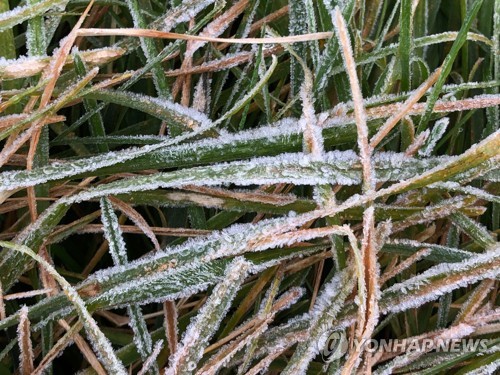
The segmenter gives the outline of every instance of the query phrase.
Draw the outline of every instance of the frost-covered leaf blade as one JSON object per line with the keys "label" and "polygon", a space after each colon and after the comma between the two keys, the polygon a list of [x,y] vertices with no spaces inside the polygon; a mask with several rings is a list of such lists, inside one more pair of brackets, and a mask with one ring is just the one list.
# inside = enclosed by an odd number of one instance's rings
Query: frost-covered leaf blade
{"label": "frost-covered leaf blade", "polygon": [[224,271],[223,281],[216,285],[211,296],[205,303],[189,326],[183,336],[176,352],[171,355],[169,367],[164,374],[184,374],[191,373],[196,367],[203,354],[204,348],[208,345],[208,341],[214,334],[231,305],[233,299],[240,288],[250,269],[250,264],[242,258],[235,258],[227,267]]}
{"label": "frost-covered leaf blade", "polygon": [[116,356],[110,342],[104,335],[91,315],[88,310],[85,303],[73,287],[61,276],[57,272],[50,264],[41,257],[25,246],[19,245],[12,243],[1,241],[0,245],[22,253],[32,258],[43,266],[60,285],[69,301],[72,303],[79,316],[94,347],[94,350],[100,355],[100,360],[108,371],[115,374],[123,375],[128,373]]}
{"label": "frost-covered leaf blade", "polygon": [[[100,202],[102,215],[101,216],[104,227],[104,235],[108,242],[110,252],[116,266],[125,266],[128,262],[128,258],[124,240],[117,216],[114,212],[111,202],[106,198],[102,198]],[[153,349],[152,340],[139,305],[129,305],[127,309],[136,344],[143,360],[146,361],[152,354]],[[158,373],[158,367],[155,363],[151,364],[153,373]]]}
{"label": "frost-covered leaf blade", "polygon": [[68,2],[68,0],[43,0],[31,5],[19,6],[7,12],[0,13],[0,32],[8,29],[31,18],[41,15],[47,11],[51,9],[64,8]]}
{"label": "frost-covered leaf blade", "polygon": [[297,349],[283,372],[285,374],[292,374],[305,373],[311,361],[325,345],[332,328],[332,323],[341,309],[347,296],[353,289],[355,279],[351,276],[352,268],[347,268],[331,279],[329,283],[325,284],[323,290],[310,314],[311,323],[308,332],[308,338],[303,342],[299,343]]}

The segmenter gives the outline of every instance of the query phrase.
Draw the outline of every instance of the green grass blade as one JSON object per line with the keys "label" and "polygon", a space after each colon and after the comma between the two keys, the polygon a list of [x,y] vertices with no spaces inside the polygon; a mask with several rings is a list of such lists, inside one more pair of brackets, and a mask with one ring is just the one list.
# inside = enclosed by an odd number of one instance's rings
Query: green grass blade
{"label": "green grass blade", "polygon": [[26,246],[18,245],[8,242],[0,241],[0,246],[19,252],[30,257],[42,265],[60,285],[67,297],[73,305],[85,327],[86,331],[94,346],[94,350],[99,353],[100,358],[105,368],[110,372],[114,374],[123,375],[128,374],[120,361],[116,357],[113,349],[111,345],[99,328],[96,321],[92,317],[86,308],[85,303],[71,285],[61,276],[57,272],[49,263]]}
{"label": "green grass blade", "polygon": [[411,82],[412,78],[411,60],[413,48],[412,44],[413,38],[413,27],[412,0],[402,0],[400,19],[400,33],[399,56],[401,67],[401,91],[409,91],[412,86]]}
{"label": "green grass blade", "polygon": [[[117,217],[110,202],[107,198],[102,198],[100,203],[102,215],[102,221],[104,225],[104,233],[109,245],[109,250],[116,266],[126,266],[128,263],[128,258],[124,241]],[[134,333],[134,340],[144,362],[152,354],[153,346],[152,340],[142,313],[140,307],[136,305],[131,305],[127,307],[131,327]],[[157,365],[153,363],[152,372],[158,374],[159,372]]]}
{"label": "green grass blade", "polygon": [[7,30],[16,25],[34,17],[39,16],[43,14],[48,10],[63,6],[67,4],[68,0],[43,0],[33,5],[29,6],[23,6],[17,7],[8,12],[0,13],[0,31]]}
{"label": "green grass blade", "polygon": [[460,50],[466,41],[467,39],[467,33],[471,27],[474,20],[482,5],[483,0],[476,0],[471,7],[457,36],[453,44],[442,65],[442,72],[438,80],[434,86],[428,99],[425,113],[422,117],[418,126],[418,134],[427,128],[427,124],[430,119],[434,106],[441,92],[443,86],[452,69],[455,60]]}

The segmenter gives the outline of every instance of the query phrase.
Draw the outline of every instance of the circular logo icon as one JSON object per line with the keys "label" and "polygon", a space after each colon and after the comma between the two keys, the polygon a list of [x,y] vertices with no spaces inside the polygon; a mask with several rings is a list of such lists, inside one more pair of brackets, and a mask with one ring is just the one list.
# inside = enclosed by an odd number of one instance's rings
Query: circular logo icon
{"label": "circular logo icon", "polygon": [[343,332],[335,331],[328,336],[323,346],[319,348],[320,353],[324,362],[329,362],[340,358],[347,352],[348,346],[347,340]]}

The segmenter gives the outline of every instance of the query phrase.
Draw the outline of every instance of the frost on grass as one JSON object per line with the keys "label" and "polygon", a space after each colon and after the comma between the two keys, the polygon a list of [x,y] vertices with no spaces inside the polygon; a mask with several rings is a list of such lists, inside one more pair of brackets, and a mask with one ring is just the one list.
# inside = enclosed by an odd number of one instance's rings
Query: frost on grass
{"label": "frost on grass", "polygon": [[22,56],[16,59],[6,59],[0,56],[0,78],[5,79],[11,79],[27,77],[32,76],[39,73],[44,69],[47,64],[47,60],[42,57],[37,56],[35,57],[30,57]]}
{"label": "frost on grass", "polygon": [[[307,339],[307,334],[306,330],[309,323],[309,314],[304,314],[297,318],[293,318],[278,326],[271,328],[263,333],[262,337],[257,340],[259,344],[253,356],[255,359],[263,357],[271,353],[280,348],[282,349],[303,341]],[[233,357],[227,365],[228,368],[242,363],[244,353],[239,352]]]}
{"label": "frost on grass", "polygon": [[423,147],[418,151],[419,156],[423,157],[427,157],[431,155],[435,148],[437,143],[443,136],[449,124],[449,117],[444,117],[436,122],[434,126],[431,131],[430,135],[427,140]]}
{"label": "frost on grass", "polygon": [[352,270],[349,266],[348,268],[338,273],[324,287],[313,309],[310,314],[311,324],[308,333],[308,339],[299,344],[283,373],[288,375],[292,374],[305,373],[311,361],[326,344],[327,339],[331,331],[333,322],[343,307],[345,300],[351,292],[354,286],[355,280],[352,276]]}
{"label": "frost on grass", "polygon": [[363,169],[363,191],[372,191],[375,187],[375,182],[374,174],[372,170],[371,159],[372,149],[369,143],[366,111],[364,105],[359,80],[357,75],[353,52],[348,33],[346,24],[339,7],[336,6],[333,13],[333,24],[338,37],[344,63],[344,67],[348,76],[354,105],[354,114],[357,130],[357,142],[359,150],[361,162]]}
{"label": "frost on grass", "polygon": [[165,15],[161,29],[164,31],[170,31],[172,28],[181,23],[187,22],[194,18],[197,14],[215,2],[215,0],[185,0],[176,7],[168,10]]}
{"label": "frost on grass", "polygon": [[8,29],[18,24],[27,20],[41,15],[48,10],[53,9],[63,10],[68,2],[68,0],[43,0],[34,5],[29,5],[19,6],[9,11],[4,12],[0,13],[0,32]]}
{"label": "frost on grass", "polygon": [[302,103],[302,118],[298,121],[304,135],[303,146],[304,153],[310,153],[315,160],[320,160],[323,158],[324,148],[324,142],[322,134],[322,129],[318,125],[318,120],[314,108],[314,100],[312,91],[313,87],[313,82],[312,73],[304,65],[304,80],[299,92]]}
{"label": "frost on grass", "polygon": [[[35,56],[39,55],[44,54],[47,48],[48,43],[46,26],[43,17],[39,17],[29,21],[26,32],[26,44],[28,51],[28,56]],[[28,5],[31,7],[35,6],[37,2],[36,0],[27,0]]]}
{"label": "frost on grass", "polygon": [[[398,356],[375,372],[378,375],[388,375],[396,373],[398,369],[412,363],[418,358],[426,355],[425,350],[409,350],[408,352]],[[444,330],[436,332],[431,336],[436,346],[436,340],[440,339],[445,341],[458,340],[464,337],[470,336],[475,331],[475,327],[470,325],[461,323]]]}
{"label": "frost on grass", "polygon": [[441,262],[458,262],[474,256],[474,253],[450,247],[428,243],[407,239],[391,239],[386,242],[384,246],[384,251],[391,251],[391,249],[397,249],[405,251],[410,255],[425,247],[430,250],[429,255],[425,257],[430,260]]}
{"label": "frost on grass", "polygon": [[479,199],[483,199],[491,202],[500,203],[500,197],[489,193],[482,189],[471,186],[463,186],[456,182],[449,181],[447,182],[441,182],[435,183],[429,186],[430,188],[434,188],[465,194],[476,197]]}
{"label": "frost on grass", "polygon": [[108,199],[102,197],[100,202],[101,208],[101,218],[104,229],[104,235],[108,243],[111,256],[115,265],[122,265],[128,263],[125,243],[123,239],[122,232],[118,220],[111,204]]}
{"label": "frost on grass", "polygon": [[[102,198],[100,202],[101,208],[101,219],[103,223],[105,237],[108,242],[110,252],[115,265],[123,266],[128,263],[126,248],[119,222],[111,203],[107,198]],[[136,305],[128,305],[127,309],[130,320],[130,325],[134,333],[134,342],[143,360],[145,360],[152,355],[152,340],[142,314],[140,307]],[[157,370],[156,364],[150,364]]]}
{"label": "frost on grass", "polygon": [[[35,185],[58,179],[67,178],[85,173],[96,172],[103,168],[125,163],[132,166],[136,164],[135,160],[147,157],[148,163],[148,168],[161,168],[201,163],[207,157],[228,151],[228,146],[235,150],[248,147],[255,143],[259,143],[261,147],[272,149],[273,145],[283,142],[290,142],[293,138],[297,139],[298,147],[300,128],[296,119],[284,119],[274,124],[256,129],[230,134],[222,131],[217,139],[206,139],[182,145],[174,145],[202,132],[194,132],[158,143],[137,148],[133,147],[120,151],[111,152],[79,160],[56,162],[32,171],[8,171],[0,174],[0,191],[8,190]],[[382,169],[376,173],[380,182],[392,179],[398,180],[410,177],[412,172],[420,173],[426,168],[431,168],[450,161],[449,157],[430,158],[419,161],[415,159],[405,158],[400,154],[392,153],[375,154],[374,161],[376,168]],[[335,163],[353,159],[351,150],[341,153],[337,152],[325,154],[327,161]],[[337,180],[333,178],[332,183]]]}
{"label": "frost on grass", "polygon": [[[461,262],[451,263],[442,263],[431,268],[421,274],[403,282],[394,285],[384,290],[383,296],[395,296],[399,301],[390,305],[385,305],[382,312],[401,312],[436,299],[442,295],[448,293],[457,288],[466,286],[472,283],[488,278],[494,279],[500,275],[500,245],[487,253],[476,255]],[[435,285],[432,291],[428,291],[427,288],[431,284]],[[425,292],[419,296],[420,291]]]}
{"label": "frost on grass", "polygon": [[123,365],[117,358],[110,342],[102,332],[89,312],[85,303],[75,289],[55,270],[53,266],[40,256],[36,254],[30,249],[24,246],[6,242],[2,242],[1,246],[11,249],[24,254],[32,258],[45,268],[48,273],[59,283],[67,298],[72,303],[80,318],[85,328],[86,332],[93,347],[100,360],[108,371],[114,374],[121,375],[128,374]]}
{"label": "frost on grass", "polygon": [[[10,190],[8,185],[13,185],[17,186],[16,182],[23,180],[22,186],[30,186],[51,180],[98,170],[98,169],[124,162],[149,154],[155,151],[187,139],[197,134],[195,131],[172,139],[168,139],[163,142],[158,144],[145,146],[140,148],[130,148],[123,151],[111,152],[73,162],[55,162],[43,168],[39,171],[32,172],[28,171],[4,172],[0,178],[2,184],[1,189]],[[25,185],[27,181],[29,185]]]}
{"label": "frost on grass", "polygon": [[313,162],[309,156],[301,154],[286,154],[275,157],[265,157],[243,162],[224,163],[190,169],[184,169],[172,172],[130,178],[99,186],[78,194],[72,197],[64,198],[64,202],[68,203],[85,201],[107,195],[123,194],[128,192],[152,190],[162,187],[178,187],[189,184],[200,186],[212,186],[232,184],[243,185],[278,183],[289,183],[310,185],[315,184],[335,183],[343,185],[353,185],[359,183],[360,179],[358,171],[352,169],[355,160],[351,158],[352,154],[335,152],[327,156],[325,162]]}
{"label": "frost on grass", "polygon": [[[218,17],[208,24],[199,34],[199,36],[208,37],[216,37],[222,34],[231,24],[234,19],[242,13],[245,8],[248,4],[249,0],[238,0],[230,9],[223,13]],[[188,61],[194,54],[197,50],[208,42],[202,41],[192,41],[188,46],[184,57],[184,61]]]}
{"label": "frost on grass", "polygon": [[[221,279],[224,269],[228,262],[227,260],[211,261],[203,263],[194,261],[187,265],[178,267],[151,275],[145,275],[135,278],[129,278],[115,285],[110,285],[97,296],[90,299],[89,304],[93,306],[124,306],[128,303],[137,303],[144,304],[187,297],[204,290]],[[115,272],[127,272],[127,267],[114,267],[108,271]],[[96,277],[97,280],[101,280],[108,275],[105,273],[99,273]]]}
{"label": "frost on grass", "polygon": [[[143,375],[147,373],[152,368],[157,367],[156,364],[156,359],[160,353],[161,350],[163,346],[163,340],[158,340],[155,344],[151,354],[144,363],[142,368],[141,369],[138,373],[138,375]],[[155,371],[156,373],[159,371]]]}
{"label": "frost on grass", "polygon": [[30,326],[30,322],[28,318],[28,310],[27,306],[23,306],[20,311],[20,316],[17,334],[19,347],[20,357],[19,356],[21,375],[28,375],[32,373],[34,368],[33,362],[34,356],[31,339]]}
{"label": "frost on grass", "polygon": [[[138,265],[139,260],[131,263],[126,266],[116,266],[97,272],[75,288],[81,293],[88,294],[88,291],[94,291],[96,286],[100,289],[99,294],[86,300],[86,304],[92,309],[103,309],[117,307],[125,307],[134,303],[138,304],[168,300],[187,297],[202,291],[222,280],[225,270],[231,259],[221,259],[209,262],[185,261],[177,263],[178,254],[171,257],[167,256],[160,259]],[[43,300],[33,307],[30,313],[36,319],[42,318],[34,329],[39,330],[50,322],[75,313],[73,308],[67,306],[64,296],[60,294],[55,297]],[[318,252],[317,247],[307,247],[302,250],[289,250],[265,260],[255,260],[256,265],[251,267],[251,272],[256,273],[295,258],[306,257]],[[0,329],[12,326],[17,320],[17,315],[12,315],[0,323]]]}
{"label": "frost on grass", "polygon": [[496,359],[496,360],[478,367],[478,368],[472,370],[467,372],[466,374],[469,375],[492,375],[498,373],[498,369],[500,369],[500,359]]}
{"label": "frost on grass", "polygon": [[[8,79],[23,78],[33,76],[43,71],[51,61],[51,58],[47,56],[33,56],[29,57],[25,56],[21,56],[15,59],[6,59],[0,56],[0,78],[8,80]],[[116,59],[124,54],[125,50],[121,48],[111,47],[105,47],[82,51],[81,52],[82,59],[91,66],[101,65],[107,63]],[[73,59],[71,55],[67,57],[65,64],[72,63]]]}
{"label": "frost on grass", "polygon": [[466,204],[462,196],[458,196],[449,199],[445,199],[433,205],[429,205],[419,212],[416,213],[409,216],[403,221],[399,223],[395,223],[393,227],[392,233],[396,233],[410,226],[422,223],[433,221],[437,219],[447,217],[463,208]]}
{"label": "frost on grass", "polygon": [[[136,276],[142,276],[142,282],[152,284],[158,282],[160,288],[162,278],[168,277],[177,278],[177,274],[181,275],[180,267],[188,267],[181,272],[197,275],[192,279],[184,277],[186,284],[179,283],[187,288],[187,285],[195,284],[198,279],[200,285],[210,280],[214,280],[212,275],[217,274],[220,270],[220,266],[209,264],[215,260],[232,256],[249,251],[264,250],[276,244],[271,240],[277,235],[295,229],[299,224],[294,222],[293,218],[286,217],[277,219],[263,220],[256,224],[236,224],[219,232],[213,232],[210,236],[188,240],[184,244],[170,247],[161,252],[157,252],[129,263],[126,268],[119,266],[96,272],[83,283],[80,288],[95,282],[103,284],[113,285],[120,280],[122,274],[126,271],[129,277]],[[122,284],[121,288],[134,288],[140,286],[135,284],[140,281],[131,281],[132,284]],[[110,290],[108,295],[124,293],[117,290]],[[153,270],[160,270],[164,272],[161,277],[155,274]],[[170,285],[175,285],[173,280]]]}
{"label": "frost on grass", "polygon": [[[312,160],[312,156],[300,154],[285,154],[275,157],[262,157],[247,161],[216,164],[210,166],[193,168],[146,176],[134,177],[99,186],[71,197],[65,198],[64,202],[68,203],[86,201],[106,195],[113,195],[171,187],[180,187],[188,184],[200,186],[212,186],[234,184],[242,186],[257,184],[290,183],[301,185],[335,184],[344,185],[355,185],[361,183],[361,172],[356,155],[350,151],[334,151],[326,154],[322,162]],[[402,158],[395,154],[396,158],[383,155],[375,159],[375,166],[381,167],[378,174],[379,181],[397,181],[413,177],[437,164],[441,159],[423,161]],[[6,185],[6,191],[14,188]]]}
{"label": "frost on grass", "polygon": [[135,93],[119,91],[101,90],[95,94],[96,97],[119,103],[127,103],[129,107],[135,108],[150,114],[163,120],[170,121],[176,124],[182,128],[202,128],[205,130],[211,127],[212,122],[206,115],[192,108],[187,107],[163,98],[157,98]]}
{"label": "frost on grass", "polygon": [[200,128],[199,132],[195,131],[172,139],[167,139],[158,144],[145,146],[141,148],[131,148],[121,151],[111,152],[83,159],[64,162],[55,162],[37,170],[29,171],[4,172],[0,174],[0,190],[13,190],[12,186],[31,186],[53,180],[73,176],[92,171],[97,171],[102,168],[133,160],[146,155],[151,155],[150,168],[155,167],[155,160],[158,165],[166,163],[173,165],[179,164],[181,160],[190,160],[197,161],[201,155],[211,152],[219,152],[231,145],[237,147],[252,141],[261,141],[268,142],[274,139],[281,139],[285,140],[299,133],[299,128],[295,119],[288,118],[280,121],[270,126],[262,127],[255,130],[250,130],[232,134],[221,132],[220,137],[215,140],[207,139],[184,145],[172,146],[203,132],[207,128]]}
{"label": "frost on grass", "polygon": [[[102,287],[100,294],[90,299],[88,303],[92,306],[97,307],[122,306],[127,303],[139,303],[160,302],[166,299],[170,300],[190,296],[208,287],[221,280],[229,260],[220,257],[231,255],[238,252],[228,248],[224,248],[222,244],[212,249],[210,246],[200,249],[192,244],[183,252],[156,254],[152,257],[132,262],[126,267],[113,267],[96,273],[79,286],[79,290],[85,290],[85,286],[97,283]],[[302,252],[296,252],[270,259],[251,267],[252,272],[259,272],[292,257],[300,256]],[[240,252],[245,252],[245,246],[239,245]],[[213,254],[203,252],[210,249]],[[125,279],[122,274],[128,275]],[[203,240],[196,243],[202,244]],[[309,251],[305,248],[305,254]]]}
{"label": "frost on grass", "polygon": [[453,224],[459,228],[471,238],[475,242],[480,246],[484,248],[488,251],[492,250],[493,252],[498,247],[498,243],[496,240],[483,225],[459,212],[455,212],[451,217]]}
{"label": "frost on grass", "polygon": [[242,258],[235,258],[227,267],[225,272],[223,281],[216,286],[194,319],[187,328],[183,336],[176,352],[170,358],[169,368],[165,371],[165,375],[171,375],[192,372],[196,367],[203,354],[204,349],[218,328],[222,319],[231,305],[232,301],[240,287],[246,277],[250,264]]}

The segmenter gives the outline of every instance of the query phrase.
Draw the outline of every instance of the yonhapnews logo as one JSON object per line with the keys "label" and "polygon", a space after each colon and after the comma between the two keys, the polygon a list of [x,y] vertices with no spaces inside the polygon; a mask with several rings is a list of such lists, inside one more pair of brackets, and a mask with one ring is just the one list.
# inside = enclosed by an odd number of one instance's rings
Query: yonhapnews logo
{"label": "yonhapnews logo", "polygon": [[[458,353],[473,352],[480,352],[488,349],[489,339],[455,339],[425,338],[423,339],[413,338],[411,339],[380,339],[356,340],[352,341],[352,349],[358,351],[364,351],[373,353],[379,351],[391,353],[430,352],[430,351],[441,352],[454,352]],[[328,362],[338,359],[345,355],[348,351],[350,346],[344,332],[337,331],[330,334],[326,339],[320,340],[320,345],[318,348],[323,361]]]}
{"label": "yonhapnews logo", "polygon": [[319,347],[320,354],[324,362],[330,362],[340,358],[347,352],[348,348],[348,343],[344,332],[336,331],[329,335],[326,339],[325,343]]}

